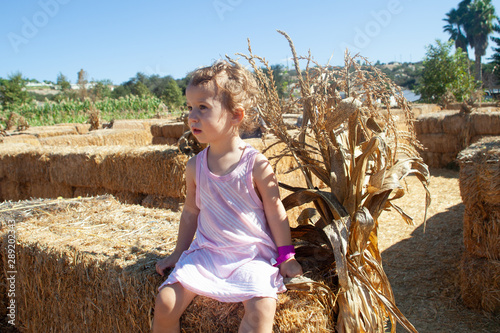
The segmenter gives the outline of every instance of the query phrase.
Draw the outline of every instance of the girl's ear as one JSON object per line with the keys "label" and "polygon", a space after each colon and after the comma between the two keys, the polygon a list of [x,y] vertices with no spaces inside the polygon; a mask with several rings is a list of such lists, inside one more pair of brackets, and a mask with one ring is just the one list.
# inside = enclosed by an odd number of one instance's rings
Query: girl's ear
{"label": "girl's ear", "polygon": [[240,107],[236,107],[233,111],[232,115],[232,121],[234,125],[239,125],[243,120],[245,115],[245,111],[244,108]]}

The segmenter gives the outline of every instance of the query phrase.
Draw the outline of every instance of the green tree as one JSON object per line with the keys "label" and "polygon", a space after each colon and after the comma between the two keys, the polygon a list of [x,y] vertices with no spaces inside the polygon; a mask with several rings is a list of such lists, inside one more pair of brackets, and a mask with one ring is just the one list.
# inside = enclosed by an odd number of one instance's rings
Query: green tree
{"label": "green tree", "polygon": [[27,79],[22,78],[22,73],[18,72],[17,73],[10,75],[8,80],[4,79],[0,81],[0,103],[4,109],[10,109],[15,106],[25,103],[29,102],[31,98],[26,90]]}
{"label": "green tree", "polygon": [[493,22],[496,17],[494,7],[491,3],[491,0],[475,0],[469,4],[465,22],[464,23],[464,29],[466,33],[469,44],[474,50],[475,58],[475,66],[476,80],[482,83],[482,65],[481,58],[485,55],[488,44],[488,37],[493,31]]}
{"label": "green tree", "polygon": [[491,3],[491,0],[462,0],[458,5],[457,10],[453,9],[447,14],[447,18],[443,19],[449,24],[444,26],[444,30],[450,33],[452,39],[456,41],[460,40],[458,46],[463,47],[463,36],[462,31],[464,32],[468,45],[474,49],[475,59],[475,77],[478,82],[482,82],[482,64],[481,59],[485,54],[488,44],[488,36],[493,32],[493,22],[496,17],[494,7]]}
{"label": "green tree", "polygon": [[[498,77],[496,78],[500,79],[500,37],[495,37],[494,36],[490,38],[496,45],[496,47],[493,47],[494,54],[493,54],[491,59],[493,64],[494,64],[493,73]],[[497,21],[493,28],[494,32],[495,32],[500,36],[500,20],[497,19]]]}
{"label": "green tree", "polygon": [[111,90],[109,86],[113,83],[109,80],[99,80],[101,81],[94,82],[94,85],[91,90],[92,98],[95,100],[101,100],[107,97],[111,97]]}
{"label": "green tree", "polygon": [[177,108],[184,104],[184,100],[182,91],[177,83],[175,79],[170,76],[160,77],[157,75],[151,75],[146,81],[146,83],[153,94],[159,98],[170,108]]}
{"label": "green tree", "polygon": [[67,77],[60,72],[57,77],[57,79],[56,84],[59,85],[59,86],[63,92],[67,91],[67,90],[71,89],[71,85]]}
{"label": "green tree", "polygon": [[423,101],[434,103],[438,102],[447,90],[452,92],[457,100],[460,101],[469,96],[475,89],[475,84],[474,79],[469,75],[467,56],[460,48],[456,50],[454,54],[450,54],[453,46],[453,41],[444,43],[437,39],[436,45],[429,45],[423,63],[422,77],[419,85],[416,90],[420,94]]}
{"label": "green tree", "polygon": [[[278,95],[283,98],[285,95],[287,91],[289,82],[288,83],[289,76],[288,72],[285,70],[285,66],[281,64],[276,64],[270,66]],[[268,69],[264,67],[263,69],[262,67],[263,72],[267,75]]]}
{"label": "green tree", "polygon": [[455,49],[461,48],[468,56],[468,43],[467,39],[462,30],[462,18],[465,13],[466,8],[462,5],[457,9],[451,9],[446,15],[447,17],[443,20],[448,23],[443,27],[444,32],[450,33],[450,39],[448,40],[453,40],[455,44]]}
{"label": "green tree", "polygon": [[165,87],[160,97],[169,108],[169,109],[178,108],[185,103],[182,91],[175,80],[170,76],[166,81]]}
{"label": "green tree", "polygon": [[142,82],[141,81],[137,81],[131,88],[131,93],[140,97],[143,97],[151,95],[151,93],[147,86]]}
{"label": "green tree", "polygon": [[131,88],[122,84],[114,88],[111,94],[111,97],[116,99],[122,97],[132,94]]}

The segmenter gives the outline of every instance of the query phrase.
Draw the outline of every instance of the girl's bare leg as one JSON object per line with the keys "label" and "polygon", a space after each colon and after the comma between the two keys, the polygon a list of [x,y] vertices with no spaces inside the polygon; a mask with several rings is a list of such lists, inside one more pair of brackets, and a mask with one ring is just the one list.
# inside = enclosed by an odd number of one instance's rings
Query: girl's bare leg
{"label": "girl's bare leg", "polygon": [[179,283],[176,283],[162,288],[156,298],[153,325],[153,333],[176,333],[180,332],[180,317],[196,295],[196,294],[186,289]]}
{"label": "girl's bare leg", "polygon": [[243,302],[245,310],[245,313],[239,328],[239,333],[251,333],[249,332],[267,333],[272,332],[273,325],[276,308],[276,300],[273,298],[261,298],[257,297]]}

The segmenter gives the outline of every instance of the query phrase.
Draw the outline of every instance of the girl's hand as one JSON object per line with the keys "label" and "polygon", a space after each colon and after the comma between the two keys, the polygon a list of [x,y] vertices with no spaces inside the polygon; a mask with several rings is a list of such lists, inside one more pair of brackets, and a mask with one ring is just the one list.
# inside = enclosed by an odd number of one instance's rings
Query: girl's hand
{"label": "girl's hand", "polygon": [[290,278],[302,275],[302,268],[295,258],[291,258],[280,265],[280,273],[283,277],[284,278]]}
{"label": "girl's hand", "polygon": [[156,272],[162,276],[164,276],[164,273],[167,268],[173,268],[179,259],[181,254],[177,253],[174,251],[171,255],[160,260],[156,263]]}

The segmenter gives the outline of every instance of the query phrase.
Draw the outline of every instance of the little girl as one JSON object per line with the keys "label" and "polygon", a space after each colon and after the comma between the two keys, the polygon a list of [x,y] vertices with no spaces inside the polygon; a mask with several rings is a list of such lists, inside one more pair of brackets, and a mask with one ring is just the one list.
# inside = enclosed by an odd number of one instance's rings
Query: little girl
{"label": "little girl", "polygon": [[277,294],[286,291],[282,278],[302,275],[302,268],[295,259],[287,215],[280,198],[276,177],[268,160],[240,138],[239,128],[243,121],[246,111],[252,109],[257,91],[257,85],[251,73],[238,64],[220,60],[213,65],[194,71],[186,92],[190,129],[200,143],[208,143],[210,146],[188,161],[186,169],[186,199],[181,217],[176,247],[172,254],[156,263],[156,271],[163,276],[167,268],[176,266],[165,282],[161,285],[156,299],[153,332],[180,332],[179,318],[196,295],[202,295],[224,302],[243,302],[245,313],[239,328],[239,332],[271,332],[275,313]]}

